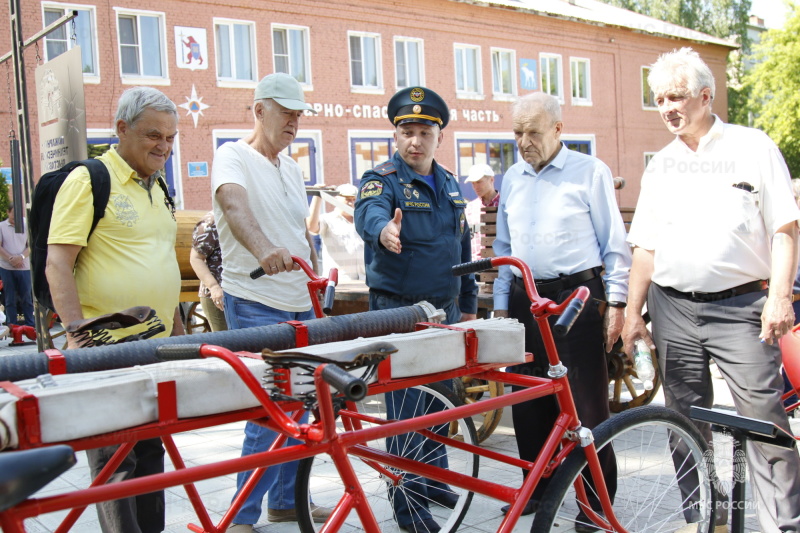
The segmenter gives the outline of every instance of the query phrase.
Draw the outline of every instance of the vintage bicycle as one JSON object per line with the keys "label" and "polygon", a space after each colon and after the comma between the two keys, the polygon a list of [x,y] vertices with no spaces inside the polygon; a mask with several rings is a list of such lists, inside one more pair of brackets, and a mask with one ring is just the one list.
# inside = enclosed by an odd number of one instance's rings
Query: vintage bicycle
{"label": "vintage bicycle", "polygon": [[[290,460],[302,460],[296,485],[299,521],[301,531],[390,531],[396,528],[390,499],[405,490],[409,480],[429,479],[448,485],[456,501],[451,507],[428,501],[428,507],[443,531],[457,531],[467,515],[475,492],[512,505],[496,531],[511,532],[538,482],[545,475],[553,478],[531,526],[534,532],[600,530],[621,532],[672,531],[688,523],[696,523],[698,533],[713,528],[713,467],[705,459],[708,446],[687,418],[663,407],[649,406],[629,410],[590,430],[580,425],[569,388],[568,371],[558,359],[553,334],[567,334],[589,293],[582,287],[560,304],[538,297],[529,269],[515,257],[496,257],[454,267],[454,276],[500,265],[513,265],[521,270],[536,321],[542,331],[550,364],[549,377],[521,376],[500,371],[513,360],[485,362],[480,353],[495,339],[514,336],[503,332],[508,319],[495,319],[501,335],[486,336],[485,320],[448,326],[427,322],[418,323],[416,335],[432,337],[432,347],[458,340],[463,363],[453,368],[400,376],[403,334],[379,340],[363,339],[350,348],[335,351],[332,345],[319,345],[283,352],[263,351],[264,368],[249,355],[210,345],[158,345],[160,356],[170,360],[200,358],[223,360],[257,401],[256,407],[223,414],[181,419],[169,385],[159,386],[158,422],[127,429],[124,434],[96,440],[124,442],[126,447],[140,438],[160,436],[177,470],[109,485],[97,485],[71,493],[30,500],[35,485],[11,486],[12,498],[0,498],[0,524],[6,532],[24,531],[23,518],[63,509],[79,509],[91,503],[184,485],[200,522],[191,531],[215,533],[226,530],[235,514],[235,504],[217,523],[213,523],[193,484],[204,479],[255,469],[256,477],[266,468]],[[535,463],[478,447],[471,418],[488,409],[495,409],[547,395],[555,395],[562,411]],[[170,435],[187,429],[252,418],[282,434],[267,452],[205,465],[186,467]],[[523,387],[511,393],[464,406],[442,381],[469,376]],[[396,421],[386,416],[386,391],[417,387],[428,413],[411,419]],[[493,461],[531,472],[518,487],[480,477],[480,462]],[[616,480],[603,480],[596,450],[611,446],[618,462]],[[310,502],[335,508],[326,524],[313,524]],[[0,453],[0,469],[18,453],[44,453],[57,447],[48,444],[39,450]],[[459,349],[440,348],[425,357],[437,363]],[[447,454],[449,469],[430,465],[431,454]],[[314,413],[313,421],[303,425],[297,422],[305,409]],[[678,463],[672,449],[684,450],[686,459]],[[296,438],[301,444],[284,446],[287,437]],[[85,438],[68,444],[88,445]],[[550,318],[560,315],[551,329]],[[69,530],[67,522],[58,531]]]}

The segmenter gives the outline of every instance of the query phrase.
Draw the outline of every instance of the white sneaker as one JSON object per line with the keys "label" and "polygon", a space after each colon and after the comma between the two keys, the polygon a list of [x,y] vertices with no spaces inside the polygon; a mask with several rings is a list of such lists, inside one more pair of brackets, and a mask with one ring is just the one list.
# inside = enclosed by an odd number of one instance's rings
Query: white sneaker
{"label": "white sneaker", "polygon": [[253,531],[254,525],[250,524],[233,524],[227,529],[227,533],[252,533]]}

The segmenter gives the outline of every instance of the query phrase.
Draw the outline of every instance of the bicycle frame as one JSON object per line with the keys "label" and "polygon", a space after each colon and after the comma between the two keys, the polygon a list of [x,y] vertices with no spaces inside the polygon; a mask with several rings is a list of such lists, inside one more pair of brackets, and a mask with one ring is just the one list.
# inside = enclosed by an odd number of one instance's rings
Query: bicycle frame
{"label": "bicycle frame", "polygon": [[[358,457],[374,468],[394,467],[509,503],[511,507],[497,530],[501,533],[511,532],[541,478],[549,476],[580,442],[576,432],[580,426],[565,369],[559,360],[548,317],[562,313],[574,297],[584,301],[588,296],[587,288],[580,287],[561,305],[539,297],[527,266],[513,257],[493,258],[491,265],[515,265],[523,272],[533,314],[541,330],[551,368],[551,378],[526,376],[498,371],[505,363],[477,363],[477,337],[472,329],[424,323],[418,327],[442,327],[463,331],[466,338],[465,366],[453,370],[409,378],[392,379],[388,359],[379,365],[376,383],[369,385],[369,394],[373,395],[467,375],[518,386],[523,388],[508,394],[409,419],[385,421],[366,429],[362,421],[377,421],[358,412],[350,402],[338,413],[346,430],[338,433],[331,388],[322,378],[323,364],[314,371],[314,381],[319,409],[319,421],[299,424],[302,413],[300,402],[274,402],[239,357],[258,357],[248,353],[235,354],[224,348],[207,345],[200,347],[200,356],[220,358],[229,365],[258,400],[260,406],[240,411],[185,420],[177,419],[175,382],[159,383],[158,405],[159,421],[122,432],[68,442],[77,450],[119,444],[120,448],[90,487],[70,493],[26,501],[0,514],[0,526],[8,533],[24,532],[24,518],[72,508],[56,531],[67,532],[88,505],[183,485],[201,525],[188,525],[194,532],[213,533],[225,531],[252,488],[268,467],[325,453],[331,457],[347,488],[321,532],[338,531],[351,511],[355,509],[366,532],[381,533],[348,456]],[[562,411],[535,462],[526,461],[433,433],[423,428],[457,420],[548,395],[555,395]],[[531,471],[519,488],[513,488],[437,467],[366,446],[367,441],[417,431],[432,439],[486,458]],[[280,433],[268,451],[215,463],[187,468],[172,437],[174,433],[243,420],[253,420]],[[175,467],[173,471],[106,485],[104,484],[137,440],[160,437]],[[219,523],[213,523],[194,485],[198,481],[249,470],[255,470]],[[602,527],[624,533],[613,512],[594,444],[585,441],[585,453],[606,520],[588,508],[589,518]],[[576,484],[580,500],[587,503],[587,495],[579,480]],[[302,444],[283,446],[288,436],[300,440]]]}

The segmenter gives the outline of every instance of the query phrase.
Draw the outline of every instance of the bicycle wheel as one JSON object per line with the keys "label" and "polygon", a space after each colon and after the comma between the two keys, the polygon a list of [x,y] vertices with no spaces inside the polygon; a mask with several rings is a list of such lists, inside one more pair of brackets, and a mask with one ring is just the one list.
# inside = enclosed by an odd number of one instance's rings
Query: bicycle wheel
{"label": "bicycle wheel", "polygon": [[[692,423],[683,415],[661,406],[647,406],[632,409],[607,420],[594,430],[595,443],[598,449],[612,445],[616,459],[617,471],[617,487],[613,505],[614,514],[628,532],[672,532],[690,523],[697,523],[697,533],[707,533],[713,526],[714,495],[712,482],[713,470],[708,445]],[[590,476],[583,448],[577,448],[556,471],[534,519],[531,531],[535,533],[577,531],[590,531],[594,524],[579,514],[584,505],[577,503],[574,484],[581,480],[590,499],[597,493],[587,480]]]}
{"label": "bicycle wheel", "polygon": [[[397,523],[393,502],[403,498],[414,507],[425,506],[444,532],[456,531],[467,511],[474,493],[455,487],[450,487],[388,466],[373,464],[351,454],[349,457],[382,532],[401,531]],[[321,455],[302,460],[299,465],[296,484],[296,506],[301,531],[308,533],[316,531],[321,525],[312,522],[311,505],[333,508],[342,497],[345,487],[329,455]],[[391,453],[422,462],[431,462],[435,456],[445,455],[450,470],[474,477],[478,476],[479,456],[438,443],[415,432],[396,436],[388,446]],[[454,393],[441,383],[433,383],[412,388],[415,394],[405,395],[404,402],[413,401],[421,414],[464,405]],[[463,418],[435,427],[428,427],[430,431],[472,444],[478,443],[472,418]],[[355,405],[359,414],[383,420],[387,420],[387,402],[395,401],[391,395],[376,395],[367,397]],[[365,428],[373,426],[377,422],[357,421],[342,412],[337,424],[340,431],[351,424]],[[354,509],[346,519],[347,531],[363,531],[363,527]],[[387,438],[364,443],[364,445],[382,452],[387,452]],[[435,491],[437,499],[449,498],[455,504],[452,509],[435,502],[431,496]]]}

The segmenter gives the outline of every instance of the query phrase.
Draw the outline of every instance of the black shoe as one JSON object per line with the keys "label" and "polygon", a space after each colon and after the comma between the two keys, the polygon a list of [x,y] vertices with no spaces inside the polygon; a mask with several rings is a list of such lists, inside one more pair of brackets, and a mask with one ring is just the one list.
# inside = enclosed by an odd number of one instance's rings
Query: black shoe
{"label": "black shoe", "polygon": [[437,495],[429,496],[429,499],[433,502],[439,505],[450,509],[454,509],[458,501],[458,497],[455,493],[449,492],[439,492],[435,494]]}
{"label": "black shoe", "polygon": [[[529,500],[526,504],[521,514],[523,516],[527,516],[533,514],[538,510],[539,504],[538,500]],[[503,514],[507,514],[512,506],[510,504],[502,507],[501,510]]]}
{"label": "black shoe", "polygon": [[581,511],[577,516],[575,520],[574,531],[577,533],[593,533],[601,530],[601,528],[596,525],[584,514]]}
{"label": "black shoe", "polygon": [[423,519],[404,526],[401,525],[400,528],[410,533],[438,533],[442,528],[432,519]]}

